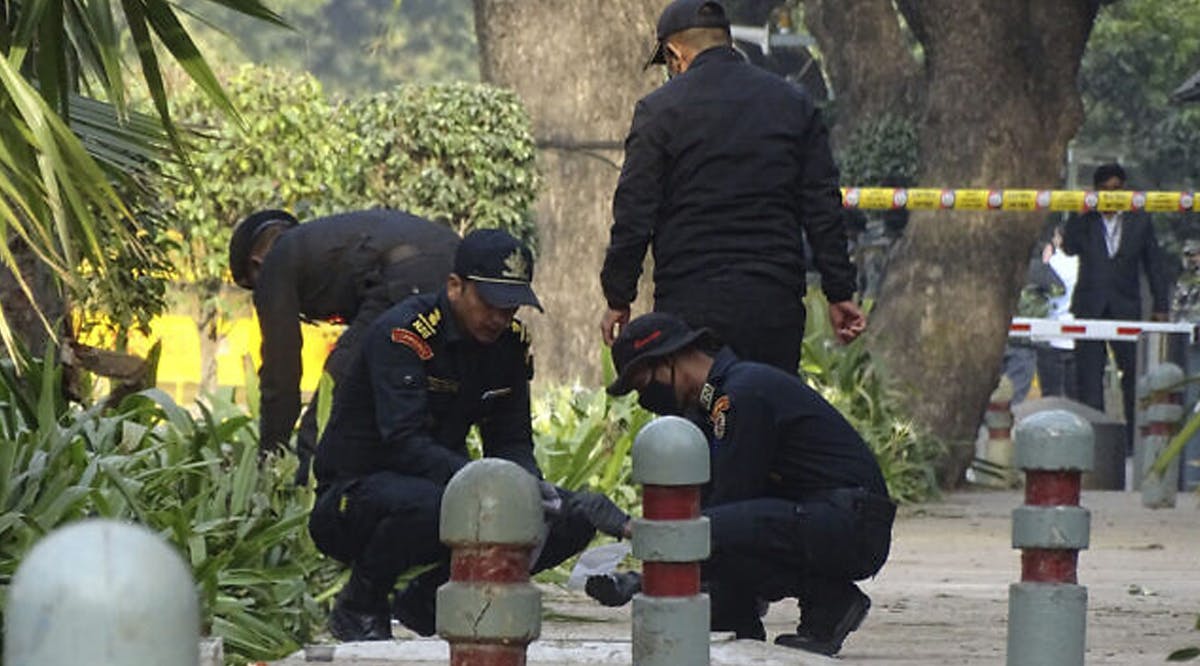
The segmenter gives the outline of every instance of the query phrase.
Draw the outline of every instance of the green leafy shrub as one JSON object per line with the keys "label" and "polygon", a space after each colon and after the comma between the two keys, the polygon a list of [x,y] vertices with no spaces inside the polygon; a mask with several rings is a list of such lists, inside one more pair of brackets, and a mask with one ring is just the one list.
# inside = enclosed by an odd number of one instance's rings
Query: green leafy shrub
{"label": "green leafy shrub", "polygon": [[297,648],[325,618],[316,599],[330,587],[338,571],[315,551],[304,528],[312,499],[311,491],[292,487],[292,460],[260,466],[252,419],[226,400],[197,405],[198,417],[180,408],[166,394],[153,389],[127,398],[117,410],[84,409],[62,402],[60,368],[51,360],[30,363],[20,378],[9,361],[0,366],[0,426],[6,446],[0,447],[0,598],[25,553],[38,539],[56,527],[89,516],[135,520],[165,537],[192,566],[206,630],[225,639],[229,663],[278,658]]}
{"label": "green leafy shrub", "polygon": [[530,213],[539,183],[535,165],[535,147],[526,112],[514,92],[487,86],[461,83],[423,86],[409,85],[351,101],[340,116],[348,134],[356,138],[350,189],[375,204],[402,209],[445,223],[461,234],[476,228],[502,228],[526,240],[533,240],[534,230]]}

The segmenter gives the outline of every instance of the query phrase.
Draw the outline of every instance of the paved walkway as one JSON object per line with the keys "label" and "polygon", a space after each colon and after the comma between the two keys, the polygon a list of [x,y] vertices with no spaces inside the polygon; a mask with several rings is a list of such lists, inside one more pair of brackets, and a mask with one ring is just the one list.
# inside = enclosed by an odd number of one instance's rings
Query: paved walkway
{"label": "paved walkway", "polygon": [[[1011,510],[1023,502],[1022,494],[1012,490],[952,494],[940,502],[904,508],[896,524],[892,554],[880,575],[862,586],[873,599],[873,608],[862,628],[850,637],[837,661],[768,645],[716,636],[713,645],[713,664],[802,665],[832,663],[912,666],[1005,664],[1008,585],[1020,576],[1020,553],[1010,548]],[[1171,650],[1200,643],[1200,632],[1195,629],[1200,606],[1200,513],[1195,495],[1180,495],[1177,509],[1143,510],[1136,492],[1085,492],[1082,504],[1092,511],[1091,549],[1080,553],[1079,581],[1089,589],[1087,665],[1161,664]],[[529,664],[629,664],[629,609],[604,609],[578,593],[547,587],[542,640],[530,647]],[[414,640],[401,628],[397,642],[338,646],[331,663],[363,666],[447,664],[445,645],[433,640]],[[798,615],[793,602],[774,603],[766,618],[768,636],[792,630]],[[294,666],[305,663],[302,653],[278,663]]]}

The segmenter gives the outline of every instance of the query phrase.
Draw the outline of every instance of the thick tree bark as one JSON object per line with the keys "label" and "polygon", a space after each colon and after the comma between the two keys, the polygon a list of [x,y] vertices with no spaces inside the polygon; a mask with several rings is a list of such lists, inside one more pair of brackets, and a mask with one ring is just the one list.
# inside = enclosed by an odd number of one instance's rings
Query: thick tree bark
{"label": "thick tree bark", "polygon": [[[7,267],[0,265],[0,305],[14,336],[31,354],[40,357],[44,354],[50,335],[36,310],[26,297],[16,279]],[[28,247],[19,241],[13,241],[10,246],[17,265],[17,269],[24,278],[47,320],[54,326],[60,325],[66,310],[64,300],[53,275]],[[6,355],[2,345],[0,345],[0,356]]]}
{"label": "thick tree bark", "polygon": [[517,91],[530,113],[540,149],[539,167],[545,182],[535,211],[539,238],[539,253],[534,283],[547,315],[523,312],[521,316],[533,327],[539,379],[599,383],[602,342],[598,326],[604,305],[598,278],[611,220],[611,200],[623,155],[623,144],[636,100],[651,90],[662,72],[641,70],[651,51],[655,22],[663,0],[609,0],[587,3],[570,0],[474,0],[483,80]]}
{"label": "thick tree bark", "polygon": [[[1097,10],[1090,0],[1044,2],[1040,0],[925,0],[901,4],[915,33],[924,40],[928,86],[927,105],[921,118],[921,184],[932,187],[1029,187],[1049,189],[1060,184],[1066,144],[1082,122],[1082,108],[1076,84],[1079,63]],[[916,419],[956,446],[950,462],[943,471],[943,481],[954,485],[971,456],[976,428],[999,370],[1007,333],[1032,246],[1044,220],[1041,214],[932,212],[913,215],[886,277],[871,326],[870,347],[908,396]]]}
{"label": "thick tree bark", "polygon": [[832,129],[835,144],[843,141],[864,121],[885,113],[891,113],[914,118],[921,112],[924,89],[923,72],[901,27],[900,18],[891,0],[804,0],[804,17],[807,29],[816,40],[821,50],[823,68],[833,88],[837,122]]}

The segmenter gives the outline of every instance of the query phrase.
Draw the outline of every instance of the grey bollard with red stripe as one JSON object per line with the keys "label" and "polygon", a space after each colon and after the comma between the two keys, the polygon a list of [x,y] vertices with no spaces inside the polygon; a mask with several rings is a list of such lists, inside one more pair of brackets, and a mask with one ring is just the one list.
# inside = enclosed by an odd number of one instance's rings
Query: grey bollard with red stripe
{"label": "grey bollard with red stripe", "polygon": [[1143,507],[1150,508],[1167,508],[1175,506],[1179,473],[1179,457],[1174,459],[1163,474],[1154,473],[1151,468],[1166,448],[1184,415],[1182,387],[1184,372],[1175,364],[1165,363],[1154,367],[1146,375],[1147,402],[1144,412],[1146,431],[1139,453],[1140,459],[1134,460],[1134,472],[1141,480],[1140,488]]}
{"label": "grey bollard with red stripe", "polygon": [[450,644],[450,666],[523,666],[526,662],[526,646],[540,635],[541,593],[529,580],[532,553],[543,534],[543,507],[535,478],[515,463],[497,458],[487,458],[467,464],[452,477],[444,490],[440,519],[440,538],[451,550],[451,580],[437,590],[436,632]]}
{"label": "grey bollard with red stripe", "polygon": [[182,558],[162,539],[143,527],[109,520],[87,520],[58,529],[39,541],[20,564],[8,592],[5,615],[3,664],[17,666],[196,666],[199,662],[199,609],[192,577]]}
{"label": "grey bollard with red stripe", "polygon": [[1090,512],[1079,506],[1082,472],[1092,469],[1094,457],[1094,435],[1091,425],[1079,417],[1064,410],[1051,410],[1030,415],[1018,425],[1015,432],[1017,466],[1026,471],[1025,505],[1013,510],[1012,547],[1023,549],[1021,582],[1010,585],[1007,652],[1007,666],[1083,666],[1085,647],[1087,590],[1077,582],[1077,550],[1088,547],[1090,536]]}
{"label": "grey bollard with red stripe", "polygon": [[709,480],[709,455],[706,438],[696,425],[683,418],[667,415],[653,420],[638,433],[632,451],[632,481],[643,485],[643,518],[634,520],[632,528],[632,554],[643,562],[642,592],[633,598],[632,654],[634,666],[704,666],[709,664],[710,598],[700,592],[700,563],[710,555],[710,532],[708,519],[700,515],[700,487]]}

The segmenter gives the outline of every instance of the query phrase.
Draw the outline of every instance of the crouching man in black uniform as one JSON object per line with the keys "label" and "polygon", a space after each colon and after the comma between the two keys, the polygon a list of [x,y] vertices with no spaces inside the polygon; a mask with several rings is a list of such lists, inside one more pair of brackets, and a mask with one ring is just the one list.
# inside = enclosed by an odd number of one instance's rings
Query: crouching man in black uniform
{"label": "crouching man in black uniform", "polygon": [[[619,376],[607,390],[617,396],[637,389],[641,405],[654,413],[684,415],[706,432],[711,454],[712,481],[703,490],[702,511],[711,523],[712,554],[701,570],[712,601],[712,630],[735,631],[738,638],[766,639],[758,608],[761,602],[796,597],[802,616],[796,633],[777,636],[775,643],[828,655],[838,653],[845,638],[865,618],[871,601],[853,582],[877,574],[888,556],[895,508],[873,453],[845,419],[797,376],[763,364],[739,360],[728,347],[713,351],[707,329],[694,330],[673,314],[655,313],[636,318],[621,332],[612,349]],[[624,604],[637,588],[637,577],[622,574],[589,579],[587,591],[603,603]]]}
{"label": "crouching man in black uniform", "polygon": [[[464,237],[455,256],[454,269],[440,293],[413,296],[385,312],[368,328],[360,350],[337,387],[331,418],[314,457],[318,494],[308,527],[319,550],[353,567],[351,577],[338,596],[328,624],[332,635],[344,641],[390,639],[390,614],[419,635],[434,634],[436,589],[448,578],[448,551],[439,540],[440,503],[446,482],[469,461],[465,438],[472,424],[479,426],[485,455],[509,459],[541,479],[532,451],[529,382],[533,372],[527,332],[514,315],[520,304],[542,308],[530,286],[533,265],[530,252],[513,237],[499,230],[481,230]],[[569,493],[540,481],[550,529],[532,571],[553,567],[584,548],[594,535],[596,526],[619,534],[624,516],[607,498],[590,493]],[[415,566],[436,565],[413,580],[389,605],[389,597],[400,574]]]}
{"label": "crouching man in black uniform", "polygon": [[[348,325],[323,366],[336,384],[340,383],[368,325],[388,308],[415,293],[434,293],[445,284],[460,237],[446,226],[397,210],[371,209],[334,215],[299,224],[289,213],[279,210],[261,210],[242,220],[232,232],[228,262],[236,285],[251,289],[261,331],[261,368],[259,372],[261,397],[260,448],[267,453],[288,446],[300,411],[301,345],[300,321],[328,321]],[[301,417],[296,449],[301,461],[295,480],[301,485],[308,483],[310,462],[317,443],[316,404],[315,398]]]}

